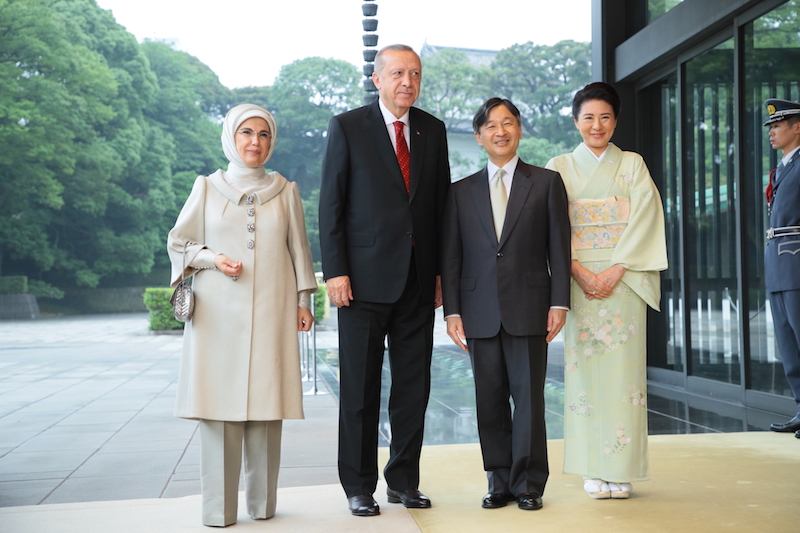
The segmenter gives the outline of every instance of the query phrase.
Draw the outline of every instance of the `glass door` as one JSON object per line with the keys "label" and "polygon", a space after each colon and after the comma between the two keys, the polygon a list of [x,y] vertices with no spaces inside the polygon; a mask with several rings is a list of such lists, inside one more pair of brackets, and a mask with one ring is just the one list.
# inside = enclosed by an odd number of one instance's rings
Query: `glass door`
{"label": "glass door", "polygon": [[741,384],[737,281],[736,240],[736,184],[734,178],[734,111],[735,97],[733,79],[734,51],[732,38],[685,63],[685,85],[683,107],[685,112],[684,135],[684,165],[683,192],[685,227],[683,250],[685,257],[687,284],[685,311],[689,318],[689,374],[729,384]]}

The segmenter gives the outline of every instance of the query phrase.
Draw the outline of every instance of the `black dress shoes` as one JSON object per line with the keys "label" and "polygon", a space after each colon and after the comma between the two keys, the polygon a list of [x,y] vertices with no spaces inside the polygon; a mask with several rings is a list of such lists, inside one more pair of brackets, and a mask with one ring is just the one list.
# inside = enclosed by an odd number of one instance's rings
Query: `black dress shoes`
{"label": "black dress shoes", "polygon": [[799,430],[795,432],[795,437],[799,439],[800,439],[800,430]]}
{"label": "black dress shoes", "polygon": [[785,423],[775,423],[771,424],[770,429],[776,432],[795,432],[800,430],[800,413]]}
{"label": "black dress shoes", "polygon": [[379,506],[371,494],[363,494],[361,495],[355,496],[348,498],[349,509],[354,516],[376,516],[380,514],[380,510]]}
{"label": "black dress shoes", "polygon": [[542,508],[543,504],[541,496],[531,493],[524,493],[517,496],[517,501],[519,509],[528,510],[538,510]]}
{"label": "black dress shoes", "polygon": [[505,507],[507,503],[515,500],[515,498],[512,494],[506,493],[489,493],[483,498],[482,503],[482,508],[490,509],[497,508]]}
{"label": "black dress shoes", "polygon": [[401,491],[397,491],[387,488],[388,503],[402,503],[407,508],[431,508],[431,502],[429,498],[416,489],[409,489]]}

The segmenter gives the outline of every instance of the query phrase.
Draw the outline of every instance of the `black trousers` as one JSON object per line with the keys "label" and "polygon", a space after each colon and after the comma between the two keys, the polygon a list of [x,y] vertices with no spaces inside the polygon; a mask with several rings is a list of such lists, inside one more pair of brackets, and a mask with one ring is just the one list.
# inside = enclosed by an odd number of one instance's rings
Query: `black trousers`
{"label": "black trousers", "polygon": [[[549,472],[547,456],[544,393],[547,357],[547,344],[544,336],[512,336],[501,327],[499,334],[492,338],[467,340],[475,379],[478,429],[484,465],[489,480],[489,493],[509,493],[517,496],[523,493],[543,494]],[[514,411],[512,417],[510,398],[514,398]]]}
{"label": "black trousers", "polygon": [[348,497],[374,493],[378,479],[377,452],[382,367],[384,354],[384,341],[388,336],[388,350],[392,380],[388,407],[391,436],[390,458],[384,470],[384,476],[389,487],[397,491],[419,487],[419,463],[424,431],[424,419],[430,391],[430,371],[433,336],[433,294],[421,296],[413,259],[404,291],[398,302],[390,304],[352,301],[350,307],[339,308],[340,403],[338,468],[341,483]]}

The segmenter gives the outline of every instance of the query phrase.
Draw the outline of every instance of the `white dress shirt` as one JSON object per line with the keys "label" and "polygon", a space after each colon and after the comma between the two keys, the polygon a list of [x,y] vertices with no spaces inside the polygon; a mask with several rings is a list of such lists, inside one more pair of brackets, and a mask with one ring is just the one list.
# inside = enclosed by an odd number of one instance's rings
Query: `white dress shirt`
{"label": "white dress shirt", "polygon": [[[503,178],[505,189],[508,197],[510,197],[514,174],[520,157],[516,155],[502,167],[505,171],[506,172]],[[501,167],[499,167],[490,161],[487,162],[487,170],[490,188],[492,188],[496,179],[497,170]]]}
{"label": "white dress shirt", "polygon": [[390,138],[394,149],[397,154],[397,143],[394,122],[398,121],[398,120],[404,123],[404,136],[410,152],[410,137],[409,114],[408,110],[402,117],[398,118],[390,111],[386,107],[379,98],[379,106]]}

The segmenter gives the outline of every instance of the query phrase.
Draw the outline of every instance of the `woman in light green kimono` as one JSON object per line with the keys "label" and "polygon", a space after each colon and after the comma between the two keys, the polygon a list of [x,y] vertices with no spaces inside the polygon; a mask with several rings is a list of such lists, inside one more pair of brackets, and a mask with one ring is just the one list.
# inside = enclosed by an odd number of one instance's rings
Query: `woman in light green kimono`
{"label": "woman in light green kimono", "polygon": [[565,434],[564,473],[584,476],[584,489],[592,498],[628,498],[633,482],[649,479],[646,376],[646,306],[659,310],[660,290],[660,271],[667,268],[663,210],[659,193],[641,156],[632,152],[624,152],[610,142],[616,126],[620,105],[619,97],[611,85],[593,82],[577,93],[573,102],[573,119],[584,141],[573,152],[553,158],[546,166],[561,173],[568,195],[572,237],[572,273],[571,308],[564,331],[565,347]]}

